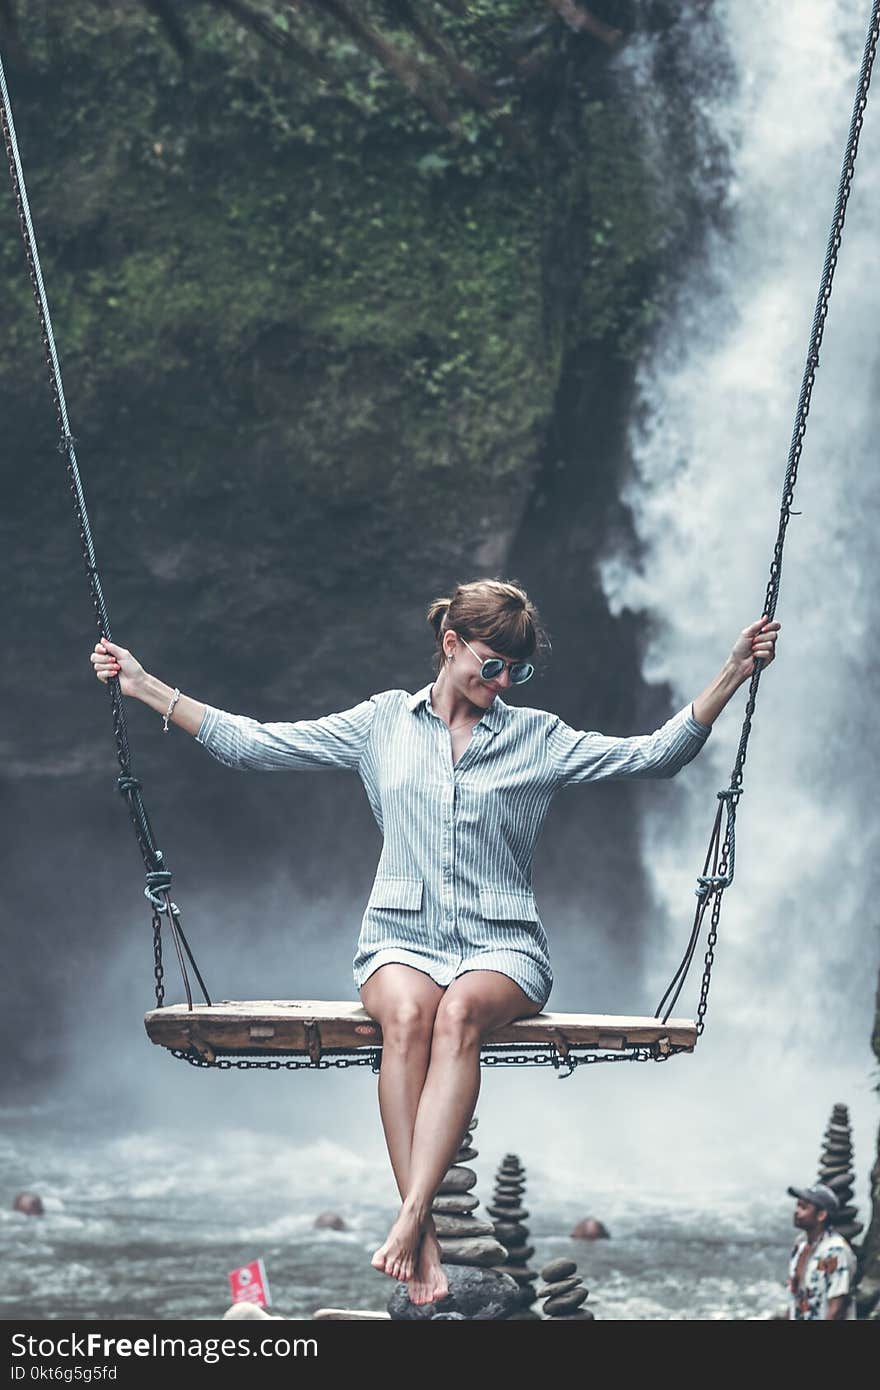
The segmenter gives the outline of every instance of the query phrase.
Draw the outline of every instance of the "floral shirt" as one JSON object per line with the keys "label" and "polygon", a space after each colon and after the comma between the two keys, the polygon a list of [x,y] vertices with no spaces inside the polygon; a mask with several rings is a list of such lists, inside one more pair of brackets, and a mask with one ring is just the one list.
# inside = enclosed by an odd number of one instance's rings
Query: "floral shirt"
{"label": "floral shirt", "polygon": [[[856,1258],[847,1240],[833,1228],[822,1235],[807,1257],[800,1281],[797,1278],[798,1264],[807,1239],[806,1232],[800,1232],[791,1254],[788,1283],[790,1318],[796,1320],[827,1320],[829,1300],[852,1294],[856,1267]],[[846,1319],[856,1319],[855,1299],[850,1295],[845,1315]]]}

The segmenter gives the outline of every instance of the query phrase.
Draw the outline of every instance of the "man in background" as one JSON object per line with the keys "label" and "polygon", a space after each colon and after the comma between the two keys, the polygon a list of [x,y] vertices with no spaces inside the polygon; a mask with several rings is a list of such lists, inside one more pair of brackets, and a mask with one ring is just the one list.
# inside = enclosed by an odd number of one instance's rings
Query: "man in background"
{"label": "man in background", "polygon": [[788,1286],[790,1320],[829,1320],[854,1319],[856,1314],[853,1290],[856,1271],[856,1258],[846,1239],[834,1229],[833,1221],[840,1204],[835,1194],[827,1185],[818,1183],[810,1188],[788,1188],[788,1193],[797,1199],[793,1221],[799,1232],[790,1260]]}

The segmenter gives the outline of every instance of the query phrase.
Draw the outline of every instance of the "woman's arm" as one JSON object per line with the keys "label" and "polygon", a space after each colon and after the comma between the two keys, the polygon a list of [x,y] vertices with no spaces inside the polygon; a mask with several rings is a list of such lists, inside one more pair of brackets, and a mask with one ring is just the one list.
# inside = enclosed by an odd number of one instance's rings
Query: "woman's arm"
{"label": "woman's arm", "polygon": [[[90,657],[97,678],[103,682],[118,676],[122,693],[145,703],[164,717],[175,693],[172,688],[148,673],[128,649],[102,638],[96,645]],[[198,733],[206,712],[206,705],[181,693],[170,716],[169,721],[194,736]]]}
{"label": "woman's arm", "polygon": [[[180,694],[168,721],[194,736],[217,760],[230,767],[264,770],[308,770],[318,768],[357,768],[368,741],[376,705],[371,698],[350,709],[319,718],[292,722],[261,722],[249,716],[233,714]],[[175,693],[173,689],[147,672],[128,650],[103,638],[90,656],[97,676],[103,681],[118,675],[122,692],[140,700],[165,717]]]}
{"label": "woman's arm", "polygon": [[716,677],[692,703],[693,715],[698,722],[710,726],[738,688],[753,675],[755,658],[762,658],[765,667],[774,659],[777,636],[782,624],[776,622],[769,622],[765,616],[743,629],[728,658]]}
{"label": "woman's arm", "polygon": [[742,631],[720,673],[692,703],[684,707],[653,733],[619,738],[592,731],[575,730],[559,719],[550,720],[547,730],[548,753],[560,784],[628,778],[671,778],[700,752],[712,729],[712,723],[737,688],[752,675],[755,658],[761,657],[767,665],[773,659],[779,623],[767,623],[766,615]]}

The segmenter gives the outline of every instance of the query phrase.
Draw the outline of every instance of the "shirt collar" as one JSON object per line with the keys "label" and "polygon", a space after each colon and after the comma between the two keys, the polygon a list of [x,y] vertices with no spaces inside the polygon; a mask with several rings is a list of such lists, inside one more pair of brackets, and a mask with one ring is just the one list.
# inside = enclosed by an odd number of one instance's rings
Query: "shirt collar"
{"label": "shirt collar", "polygon": [[[496,734],[503,727],[507,714],[507,706],[497,694],[492,703],[483,714],[479,722],[487,725]],[[407,708],[414,713],[421,705],[430,703],[430,693],[433,681],[414,694],[407,697]]]}

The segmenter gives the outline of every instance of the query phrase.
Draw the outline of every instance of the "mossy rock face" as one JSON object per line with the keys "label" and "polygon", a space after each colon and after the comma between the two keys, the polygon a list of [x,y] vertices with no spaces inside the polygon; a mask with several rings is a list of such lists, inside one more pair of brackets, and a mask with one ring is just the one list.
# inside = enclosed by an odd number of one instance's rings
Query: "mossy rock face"
{"label": "mossy rock face", "polygon": [[[321,55],[326,77],[305,71],[222,14],[205,8],[189,63],[183,66],[149,7],[85,2],[68,13],[25,12],[10,80],[72,417],[99,549],[126,639],[150,641],[158,616],[139,600],[148,583],[177,614],[181,642],[216,628],[249,659],[259,630],[292,632],[332,613],[340,648],[367,651],[364,618],[378,604],[395,606],[405,669],[418,648],[419,616],[410,610],[456,578],[502,568],[541,460],[566,354],[575,340],[627,351],[652,313],[645,287],[670,226],[653,207],[658,181],[639,147],[637,115],[620,96],[571,101],[566,142],[553,133],[545,89],[514,84],[510,101],[489,115],[454,91],[445,93],[455,137],[368,55],[321,18],[297,20],[297,39]],[[71,521],[61,504],[46,505],[46,486],[54,474],[63,504],[64,481],[51,452],[52,412],[41,377],[39,340],[10,200],[0,211],[0,277],[8,307],[0,351],[0,403],[11,434],[7,481],[19,488],[20,523],[48,516],[53,530]],[[451,21],[446,39],[488,84],[499,75],[497,53],[533,9],[522,0]],[[341,699],[345,674],[323,660],[319,699]],[[581,45],[570,58],[586,84],[606,59]],[[70,555],[45,577],[63,605],[71,576]],[[297,663],[283,661],[276,688],[300,695]],[[519,130],[524,146],[512,149],[499,130],[502,116]],[[371,19],[388,27],[387,7],[368,6]],[[407,52],[413,36],[391,29],[388,36]],[[20,482],[23,459],[40,463]]]}

